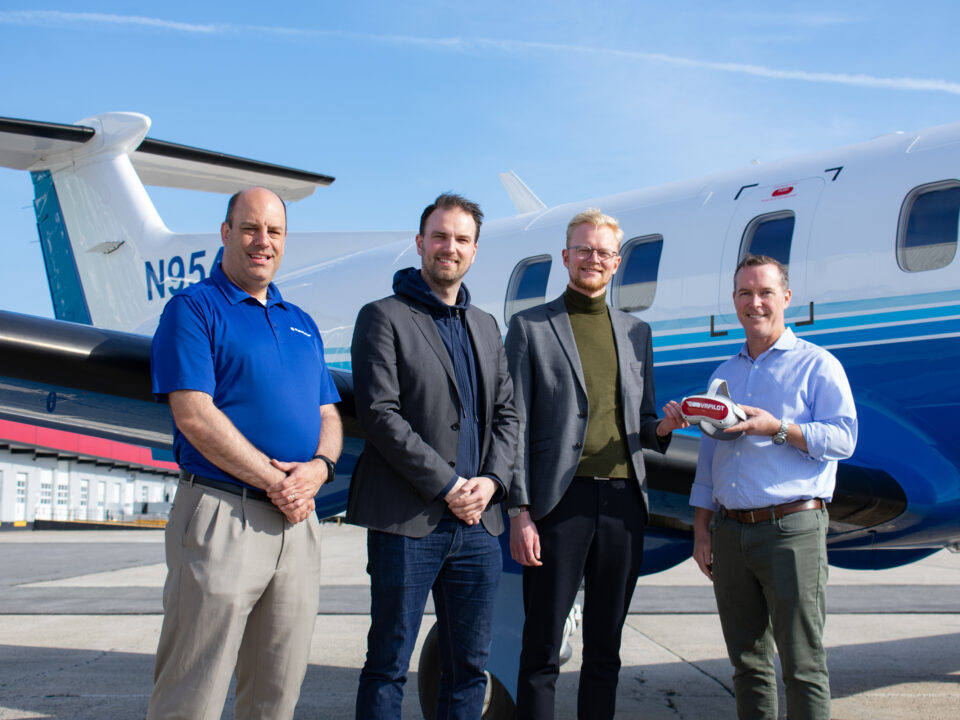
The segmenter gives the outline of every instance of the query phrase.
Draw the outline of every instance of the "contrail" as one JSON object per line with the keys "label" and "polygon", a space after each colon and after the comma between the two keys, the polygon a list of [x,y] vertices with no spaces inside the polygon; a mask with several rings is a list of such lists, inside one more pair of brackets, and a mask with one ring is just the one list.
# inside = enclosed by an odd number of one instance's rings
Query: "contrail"
{"label": "contrail", "polygon": [[222,24],[193,24],[142,16],[56,11],[0,11],[0,24],[28,25],[41,27],[71,25],[135,26],[191,34],[239,34],[254,33],[308,37],[337,37],[361,41],[407,45],[451,51],[468,52],[472,50],[492,49],[506,52],[531,51],[571,53],[640,61],[774,79],[833,84],[891,90],[939,92],[960,95],[960,83],[935,78],[881,77],[860,73],[856,74],[780,69],[757,65],[703,60],[672,55],[569,44],[483,38],[428,38],[413,36],[360,33],[347,31],[306,29],[289,27]]}
{"label": "contrail", "polygon": [[149,17],[96,13],[53,11],[0,11],[0,23],[37,26],[50,26],[70,24],[95,24],[141,26],[191,33],[214,34],[228,27],[220,25],[202,25],[178,22]]}

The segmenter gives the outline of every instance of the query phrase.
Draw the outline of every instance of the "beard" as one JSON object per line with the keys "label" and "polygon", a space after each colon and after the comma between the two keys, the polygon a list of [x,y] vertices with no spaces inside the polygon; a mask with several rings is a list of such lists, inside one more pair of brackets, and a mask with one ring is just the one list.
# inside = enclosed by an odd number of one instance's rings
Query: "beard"
{"label": "beard", "polygon": [[422,265],[422,271],[429,279],[433,283],[441,287],[448,287],[459,283],[465,275],[469,265],[465,267],[463,261],[459,260],[450,266],[441,265],[436,258],[432,258],[430,262],[424,262]]}
{"label": "beard", "polygon": [[586,293],[594,293],[605,289],[609,282],[610,278],[607,274],[601,270],[601,274],[597,277],[589,277],[585,278],[581,276],[579,272],[575,273],[571,278],[571,282],[575,288]]}

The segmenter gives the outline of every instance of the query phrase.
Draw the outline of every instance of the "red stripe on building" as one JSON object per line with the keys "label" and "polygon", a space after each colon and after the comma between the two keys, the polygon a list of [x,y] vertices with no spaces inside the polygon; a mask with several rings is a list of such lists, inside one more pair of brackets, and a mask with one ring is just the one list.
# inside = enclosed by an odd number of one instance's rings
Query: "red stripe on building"
{"label": "red stripe on building", "polygon": [[62,451],[138,465],[177,472],[179,467],[174,463],[156,460],[152,456],[150,448],[58,430],[41,427],[0,419],[0,440]]}

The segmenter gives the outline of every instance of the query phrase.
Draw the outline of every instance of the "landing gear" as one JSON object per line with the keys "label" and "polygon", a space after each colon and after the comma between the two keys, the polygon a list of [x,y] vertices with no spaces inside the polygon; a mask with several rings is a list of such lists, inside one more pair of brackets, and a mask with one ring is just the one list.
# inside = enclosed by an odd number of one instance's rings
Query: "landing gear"
{"label": "landing gear", "polygon": [[[439,689],[440,669],[440,659],[437,628],[436,623],[429,632],[424,642],[418,665],[418,686],[420,705],[425,720],[434,720]],[[513,720],[515,716],[515,705],[508,691],[495,676],[487,672],[487,683],[482,716],[483,720]]]}

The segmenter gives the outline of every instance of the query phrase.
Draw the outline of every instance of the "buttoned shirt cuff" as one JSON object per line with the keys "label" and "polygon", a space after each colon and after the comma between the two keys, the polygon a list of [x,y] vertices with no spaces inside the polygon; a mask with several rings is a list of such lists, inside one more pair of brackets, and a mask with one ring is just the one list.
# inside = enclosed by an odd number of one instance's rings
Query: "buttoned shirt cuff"
{"label": "buttoned shirt cuff", "polygon": [[492,479],[497,484],[497,488],[490,502],[491,505],[498,503],[505,499],[506,495],[506,488],[503,482],[494,474],[489,473],[482,476]]}
{"label": "buttoned shirt cuff", "polygon": [[692,506],[714,511],[718,510],[719,506],[713,501],[712,494],[712,488],[706,485],[694,483],[691,489],[691,493],[689,503]]}
{"label": "buttoned shirt cuff", "polygon": [[446,496],[453,488],[459,480],[459,475],[455,474],[452,479],[441,491],[438,495],[436,499],[444,500]]}

